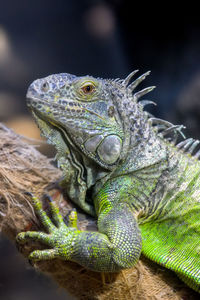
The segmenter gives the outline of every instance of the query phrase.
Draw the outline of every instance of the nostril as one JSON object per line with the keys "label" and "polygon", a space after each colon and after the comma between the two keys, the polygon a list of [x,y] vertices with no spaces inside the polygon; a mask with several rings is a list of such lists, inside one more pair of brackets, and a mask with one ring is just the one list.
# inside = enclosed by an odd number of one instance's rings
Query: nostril
{"label": "nostril", "polygon": [[35,93],[35,86],[34,88],[33,84],[31,84],[28,89],[27,91],[26,98],[31,98]]}
{"label": "nostril", "polygon": [[43,82],[41,86],[41,90],[44,92],[47,92],[49,90],[49,86],[48,82]]}

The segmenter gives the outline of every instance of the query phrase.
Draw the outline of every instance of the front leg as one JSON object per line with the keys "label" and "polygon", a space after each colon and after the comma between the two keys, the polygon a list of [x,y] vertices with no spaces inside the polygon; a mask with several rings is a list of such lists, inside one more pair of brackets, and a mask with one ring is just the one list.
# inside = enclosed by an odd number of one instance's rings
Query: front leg
{"label": "front leg", "polygon": [[36,212],[45,228],[48,233],[40,232],[22,232],[17,235],[17,241],[20,243],[24,243],[30,240],[36,240],[47,245],[48,249],[46,250],[37,250],[32,252],[29,257],[33,261],[48,259],[59,258],[66,260],[74,261],[85,267],[94,271],[104,271],[108,272],[117,271],[124,268],[132,267],[139,258],[141,250],[141,236],[135,219],[127,204],[120,204],[115,208],[105,207],[99,215],[98,226],[99,232],[79,231],[76,226],[76,213],[74,212],[70,215],[71,219],[69,226],[66,226],[62,218],[56,205],[52,202],[50,202],[54,224],[52,222],[43,210],[40,201],[35,197],[33,197],[33,204]]}

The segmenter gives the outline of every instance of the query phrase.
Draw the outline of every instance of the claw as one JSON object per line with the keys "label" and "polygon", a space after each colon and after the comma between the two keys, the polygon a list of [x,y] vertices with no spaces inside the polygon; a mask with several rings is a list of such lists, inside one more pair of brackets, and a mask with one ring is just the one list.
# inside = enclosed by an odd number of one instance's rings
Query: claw
{"label": "claw", "polygon": [[35,196],[30,192],[26,191],[25,190],[24,194],[31,197],[31,198]]}
{"label": "claw", "polygon": [[15,246],[17,250],[17,251],[21,253],[23,248],[23,247],[16,239],[15,244]]}
{"label": "claw", "polygon": [[52,197],[48,194],[44,194],[43,197],[43,199],[47,199],[49,202],[53,202],[53,201]]}
{"label": "claw", "polygon": [[32,259],[28,258],[28,262],[32,268],[33,266],[34,268],[34,261],[33,263]]}

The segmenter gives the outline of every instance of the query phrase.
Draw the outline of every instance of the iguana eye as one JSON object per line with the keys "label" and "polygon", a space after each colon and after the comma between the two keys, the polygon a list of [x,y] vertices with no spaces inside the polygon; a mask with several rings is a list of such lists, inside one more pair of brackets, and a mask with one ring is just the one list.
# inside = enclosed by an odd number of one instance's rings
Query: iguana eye
{"label": "iguana eye", "polygon": [[92,94],[95,90],[95,86],[91,83],[87,83],[81,87],[82,92],[87,95],[88,94]]}
{"label": "iguana eye", "polygon": [[44,82],[41,87],[41,89],[43,92],[47,92],[49,90],[49,86],[48,82]]}

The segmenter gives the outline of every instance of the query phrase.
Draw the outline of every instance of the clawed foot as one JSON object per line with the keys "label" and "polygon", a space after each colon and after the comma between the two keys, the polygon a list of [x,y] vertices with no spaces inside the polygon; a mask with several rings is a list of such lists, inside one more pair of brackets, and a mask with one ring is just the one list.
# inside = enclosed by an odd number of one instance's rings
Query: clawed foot
{"label": "clawed foot", "polygon": [[57,206],[52,200],[51,196],[47,196],[51,210],[52,220],[48,217],[46,213],[43,209],[41,203],[38,198],[30,193],[26,193],[31,196],[34,209],[45,229],[47,233],[43,232],[39,232],[33,231],[22,232],[17,235],[16,240],[20,245],[25,243],[31,240],[40,242],[48,246],[48,249],[44,250],[36,250],[32,252],[29,256],[29,260],[33,262],[34,261],[53,259],[54,258],[59,257],[66,260],[70,259],[70,255],[72,254],[74,242],[79,232],[77,228],[77,215],[76,210],[73,209],[70,213],[69,216],[68,226],[65,224]]}

